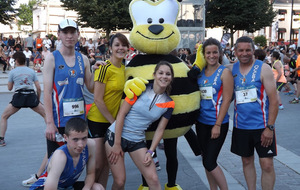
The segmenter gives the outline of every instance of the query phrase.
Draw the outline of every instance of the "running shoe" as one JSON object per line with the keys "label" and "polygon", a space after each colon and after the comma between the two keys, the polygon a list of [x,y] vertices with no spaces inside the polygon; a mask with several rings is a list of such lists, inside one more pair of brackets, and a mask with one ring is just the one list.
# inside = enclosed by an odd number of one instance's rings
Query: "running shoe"
{"label": "running shoe", "polygon": [[288,102],[291,104],[295,104],[299,103],[299,100],[294,99]]}
{"label": "running shoe", "polygon": [[4,139],[0,139],[0,146],[5,146],[6,144]]}
{"label": "running shoe", "polygon": [[279,107],[279,110],[283,110],[284,108],[283,104],[282,106],[281,104]]}
{"label": "running shoe", "polygon": [[22,185],[26,187],[29,187],[37,181],[39,179],[37,179],[35,174],[32,174],[30,178],[26,180],[22,181]]}
{"label": "running shoe", "polygon": [[295,93],[291,91],[288,92],[283,95],[293,95]]}
{"label": "running shoe", "polygon": [[161,169],[159,162],[158,160],[155,164],[157,172],[158,171],[162,170]]}

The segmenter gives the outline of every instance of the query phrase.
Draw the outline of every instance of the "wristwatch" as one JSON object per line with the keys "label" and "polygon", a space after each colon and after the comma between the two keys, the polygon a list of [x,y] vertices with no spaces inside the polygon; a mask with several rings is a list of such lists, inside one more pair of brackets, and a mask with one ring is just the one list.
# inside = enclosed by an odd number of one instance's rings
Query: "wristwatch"
{"label": "wristwatch", "polygon": [[274,125],[267,125],[267,129],[268,128],[272,131],[274,131],[275,128]]}
{"label": "wristwatch", "polygon": [[146,150],[148,151],[145,153],[149,153],[153,159],[154,153],[154,152],[150,150]]}

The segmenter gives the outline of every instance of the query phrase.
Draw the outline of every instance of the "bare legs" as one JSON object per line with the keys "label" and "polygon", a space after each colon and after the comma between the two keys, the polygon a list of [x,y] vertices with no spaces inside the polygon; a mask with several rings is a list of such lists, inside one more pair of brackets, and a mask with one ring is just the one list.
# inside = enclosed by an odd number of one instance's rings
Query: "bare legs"
{"label": "bare legs", "polygon": [[109,168],[106,155],[104,141],[104,137],[102,138],[96,138],[92,139],[96,142],[96,171],[95,182],[102,184],[105,189],[108,181]]}
{"label": "bare legs", "polygon": [[221,168],[218,165],[215,169],[210,172],[206,170],[206,174],[210,187],[211,190],[218,190],[218,186],[220,189],[221,190],[228,190],[227,182],[223,172]]}
{"label": "bare legs", "polygon": [[[273,190],[275,182],[275,173],[273,163],[273,157],[269,157],[271,158],[261,158],[259,159],[262,172],[261,180],[262,188],[264,190]],[[247,184],[249,190],[255,190],[256,188],[256,172],[254,162],[254,156],[250,156],[252,157],[242,157],[243,167],[245,177]]]}

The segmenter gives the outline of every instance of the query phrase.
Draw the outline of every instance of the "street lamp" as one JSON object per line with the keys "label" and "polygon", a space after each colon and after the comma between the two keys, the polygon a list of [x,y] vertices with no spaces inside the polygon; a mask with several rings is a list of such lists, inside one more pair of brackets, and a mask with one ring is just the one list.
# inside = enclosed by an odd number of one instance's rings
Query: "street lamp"
{"label": "street lamp", "polygon": [[292,32],[293,28],[292,30],[293,18],[294,13],[293,10],[294,0],[292,0],[291,11],[291,19],[290,32],[290,46],[292,43]]}

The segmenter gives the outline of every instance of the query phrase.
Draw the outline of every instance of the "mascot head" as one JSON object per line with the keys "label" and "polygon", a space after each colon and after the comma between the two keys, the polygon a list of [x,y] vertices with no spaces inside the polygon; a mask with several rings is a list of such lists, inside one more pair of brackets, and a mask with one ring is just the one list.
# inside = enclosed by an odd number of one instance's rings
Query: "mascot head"
{"label": "mascot head", "polygon": [[179,3],[175,0],[160,0],[155,2],[151,0],[133,0],[130,4],[129,9],[130,15],[133,23],[133,27],[129,38],[131,45],[140,51],[149,54],[168,54],[177,47],[180,41],[180,33],[176,25],[177,21],[177,17],[179,13]]}

